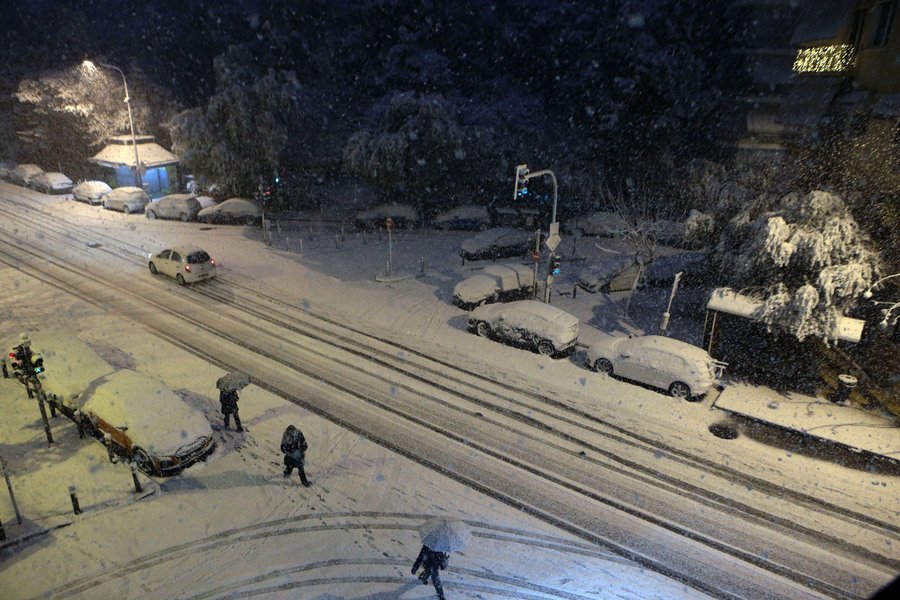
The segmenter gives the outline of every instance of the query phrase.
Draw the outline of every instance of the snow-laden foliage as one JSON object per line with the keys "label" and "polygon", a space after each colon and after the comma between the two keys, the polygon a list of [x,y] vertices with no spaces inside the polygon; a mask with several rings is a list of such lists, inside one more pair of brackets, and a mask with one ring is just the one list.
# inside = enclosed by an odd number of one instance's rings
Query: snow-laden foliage
{"label": "snow-laden foliage", "polygon": [[733,277],[729,284],[765,299],[758,318],[769,326],[789,331],[801,340],[813,336],[829,340],[836,338],[838,320],[876,279],[880,266],[880,258],[840,197],[828,192],[817,190],[804,195],[793,193],[785,195],[770,212],[766,212],[747,224],[740,224],[729,230],[735,236],[720,239],[716,252],[722,275]]}
{"label": "snow-laden foliage", "polygon": [[684,239],[685,245],[692,248],[702,248],[707,246],[712,240],[715,224],[715,215],[701,212],[692,208],[684,223],[685,228]]}
{"label": "snow-laden foliage", "polygon": [[[129,119],[122,76],[114,70],[100,66],[92,67],[78,66],[63,70],[46,72],[32,78],[25,78],[20,81],[16,92],[18,129],[29,143],[23,147],[23,155],[49,170],[61,169],[75,177],[87,169],[86,160],[100,149],[109,137],[130,134]],[[136,134],[161,135],[160,123],[174,113],[176,107],[167,94],[157,86],[149,82],[143,74],[135,71],[127,73],[131,108]]]}

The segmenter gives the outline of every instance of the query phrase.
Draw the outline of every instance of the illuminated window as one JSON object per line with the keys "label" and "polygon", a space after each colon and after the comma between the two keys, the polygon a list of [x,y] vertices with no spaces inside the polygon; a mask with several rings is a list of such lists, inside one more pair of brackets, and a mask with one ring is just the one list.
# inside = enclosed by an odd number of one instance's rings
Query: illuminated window
{"label": "illuminated window", "polygon": [[880,3],[877,9],[876,24],[872,35],[871,46],[882,46],[886,45],[890,37],[893,23],[896,12],[897,2],[895,1]]}
{"label": "illuminated window", "polygon": [[798,73],[827,73],[842,72],[850,69],[854,65],[855,54],[853,46],[846,44],[834,45],[800,49],[792,69]]}

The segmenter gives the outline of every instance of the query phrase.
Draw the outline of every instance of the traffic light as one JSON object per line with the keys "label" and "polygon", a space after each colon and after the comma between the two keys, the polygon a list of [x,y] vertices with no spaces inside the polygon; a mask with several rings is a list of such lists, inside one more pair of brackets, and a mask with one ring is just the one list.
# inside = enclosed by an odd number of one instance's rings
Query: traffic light
{"label": "traffic light", "polygon": [[518,199],[528,194],[527,183],[529,170],[526,164],[516,166],[515,177],[514,200]]}
{"label": "traffic light", "polygon": [[12,373],[15,378],[22,380],[24,376],[24,369],[22,360],[18,356],[18,351],[14,352],[10,352],[8,355],[8,361],[12,370]]}
{"label": "traffic light", "polygon": [[555,254],[551,254],[549,260],[549,264],[548,271],[550,275],[557,275],[561,273],[561,257]]}
{"label": "traffic light", "polygon": [[35,376],[41,374],[46,370],[44,368],[43,357],[41,353],[34,353],[31,357],[32,370]]}

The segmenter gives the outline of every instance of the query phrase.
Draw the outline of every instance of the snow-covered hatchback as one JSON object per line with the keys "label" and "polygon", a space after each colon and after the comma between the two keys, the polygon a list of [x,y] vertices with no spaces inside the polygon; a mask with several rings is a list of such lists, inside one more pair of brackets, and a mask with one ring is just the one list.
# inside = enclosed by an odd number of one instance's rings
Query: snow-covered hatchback
{"label": "snow-covered hatchback", "polygon": [[706,351],[690,344],[666,337],[653,335],[636,337],[610,337],[597,342],[590,346],[587,352],[587,366],[596,371],[617,376],[668,391],[672,396],[690,400],[705,395],[717,380],[717,370],[725,365],[714,360]]}
{"label": "snow-covered hatchback", "polygon": [[523,300],[504,304],[490,304],[475,308],[470,314],[468,324],[469,330],[483,337],[492,338],[510,345],[528,347],[543,355],[551,356],[563,354],[574,347],[577,340],[579,322],[577,318],[553,306],[533,300]]}
{"label": "snow-covered hatchback", "polygon": [[110,443],[136,462],[142,471],[152,474],[169,474],[177,472],[206,457],[214,446],[211,427],[205,416],[198,410],[186,403],[160,381],[134,371],[121,370],[96,380],[85,393],[80,415],[88,429],[99,436],[109,435]]}
{"label": "snow-covered hatchback", "polygon": [[155,275],[162,274],[173,278],[181,285],[214,278],[217,276],[216,262],[207,252],[197,247],[176,247],[167,249],[151,256],[148,264],[150,272]]}

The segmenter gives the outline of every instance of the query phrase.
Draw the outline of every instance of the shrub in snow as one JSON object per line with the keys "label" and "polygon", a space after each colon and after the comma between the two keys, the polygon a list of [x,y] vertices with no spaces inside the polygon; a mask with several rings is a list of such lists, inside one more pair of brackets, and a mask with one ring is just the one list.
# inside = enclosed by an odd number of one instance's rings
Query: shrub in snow
{"label": "shrub in snow", "polygon": [[841,198],[834,194],[817,190],[804,195],[793,193],[784,196],[772,212],[762,214],[750,223],[735,226],[731,236],[721,238],[715,253],[723,275],[732,275],[731,284],[737,288],[745,288],[763,298],[764,302],[757,316],[771,328],[780,328],[793,334],[800,340],[813,336],[827,340],[835,339],[839,317],[854,305],[855,301],[876,279],[880,265],[880,257],[851,215]]}

